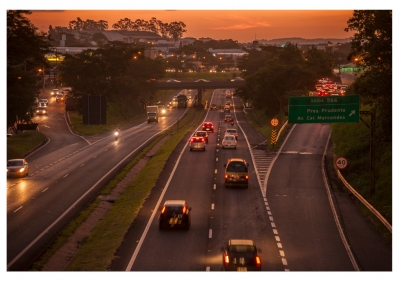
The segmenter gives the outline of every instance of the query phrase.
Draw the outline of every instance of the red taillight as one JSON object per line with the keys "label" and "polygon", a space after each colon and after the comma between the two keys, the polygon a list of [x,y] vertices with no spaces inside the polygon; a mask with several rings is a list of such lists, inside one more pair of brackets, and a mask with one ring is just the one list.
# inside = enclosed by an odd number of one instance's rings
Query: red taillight
{"label": "red taillight", "polygon": [[162,215],[165,211],[166,207],[164,205],[161,211],[161,213]]}
{"label": "red taillight", "polygon": [[256,256],[256,265],[257,267],[261,267],[261,260],[259,256]]}
{"label": "red taillight", "polygon": [[184,214],[185,214],[187,209],[186,206],[184,206],[182,212]]}
{"label": "red taillight", "polygon": [[225,175],[225,179],[228,179],[229,177],[226,173]]}
{"label": "red taillight", "polygon": [[248,178],[248,174],[247,176],[246,174],[245,179],[248,180],[249,176]]}
{"label": "red taillight", "polygon": [[224,265],[227,265],[225,266],[229,265],[229,256],[226,254],[224,254]]}

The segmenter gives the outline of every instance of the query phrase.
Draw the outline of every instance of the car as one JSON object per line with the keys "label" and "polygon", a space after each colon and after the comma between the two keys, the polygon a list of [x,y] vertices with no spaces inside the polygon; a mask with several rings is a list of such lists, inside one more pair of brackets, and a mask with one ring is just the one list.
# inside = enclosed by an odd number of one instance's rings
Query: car
{"label": "car", "polygon": [[28,162],[24,159],[11,159],[7,161],[7,177],[27,177],[29,173],[29,167]]}
{"label": "car", "polygon": [[234,135],[236,140],[238,139],[238,133],[236,129],[234,128],[229,128],[225,130],[224,135],[224,136],[227,135]]}
{"label": "car", "polygon": [[225,97],[228,98],[232,98],[232,92],[228,90],[226,90],[225,93]]}
{"label": "car", "polygon": [[231,120],[232,116],[229,114],[225,114],[224,121],[225,122],[229,122]]}
{"label": "car", "polygon": [[190,152],[191,151],[196,150],[200,150],[205,151],[206,149],[206,142],[204,138],[205,137],[199,137],[195,136],[197,137],[191,137],[189,141]]}
{"label": "car", "polygon": [[232,81],[244,81],[244,79],[240,77],[236,77],[233,79],[230,80]]}
{"label": "car", "polygon": [[210,105],[210,109],[218,110],[218,106],[214,103]]}
{"label": "car", "polygon": [[59,91],[58,89],[53,89],[51,92],[51,96],[55,96],[53,97],[58,96],[56,95],[60,92]]}
{"label": "car", "polygon": [[225,105],[225,106],[229,106],[230,109],[234,108],[233,107],[233,103],[232,105],[231,101],[227,101]]}
{"label": "car", "polygon": [[36,114],[40,115],[47,114],[47,107],[37,107],[35,111]]}
{"label": "car", "polygon": [[208,138],[209,136],[207,131],[196,131],[193,136],[196,137],[203,137],[205,140],[206,144],[208,144]]}
{"label": "car", "polygon": [[258,252],[261,252],[256,246],[253,240],[247,239],[230,239],[227,243],[223,250],[223,257],[222,255],[223,263],[223,270],[228,271],[261,271],[261,259]]}
{"label": "car", "polygon": [[39,103],[44,103],[44,106],[47,106],[48,104],[48,99],[41,99],[40,98]]}
{"label": "car", "polygon": [[175,229],[179,228],[189,230],[191,222],[191,209],[185,200],[167,200],[162,207],[160,212],[159,219],[159,230],[168,229]]}
{"label": "car", "polygon": [[38,105],[38,107],[47,107],[47,104],[44,102],[39,102]]}
{"label": "car", "polygon": [[248,168],[249,165],[244,158],[229,158],[225,164],[224,165],[225,169],[224,174],[225,183],[225,187],[236,186],[248,188],[248,181],[249,177]]}
{"label": "car", "polygon": [[225,106],[224,109],[224,113],[230,113],[230,107],[229,106]]}
{"label": "car", "polygon": [[204,124],[203,122],[202,129],[204,131],[210,132],[208,131],[214,132],[214,126],[212,122],[205,122]]}
{"label": "car", "polygon": [[322,90],[318,92],[318,96],[328,96],[328,92],[324,90]]}
{"label": "car", "polygon": [[57,94],[56,98],[56,102],[60,102],[65,100],[65,98],[63,94],[62,93],[58,93],[60,94]]}
{"label": "car", "polygon": [[225,135],[222,140],[221,145],[223,149],[228,148],[232,148],[236,149],[237,143],[236,137],[233,135]]}

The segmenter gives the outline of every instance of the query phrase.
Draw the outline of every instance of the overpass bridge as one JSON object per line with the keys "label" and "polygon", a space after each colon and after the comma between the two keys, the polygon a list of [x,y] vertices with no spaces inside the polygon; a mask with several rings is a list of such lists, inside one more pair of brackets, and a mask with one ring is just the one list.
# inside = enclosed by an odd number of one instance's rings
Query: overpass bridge
{"label": "overpass bridge", "polygon": [[156,90],[162,90],[185,89],[197,89],[198,91],[197,98],[195,102],[196,106],[200,104],[202,100],[202,94],[203,90],[208,89],[222,89],[241,88],[245,86],[245,80],[233,80],[227,79],[225,80],[219,80],[201,81],[203,80],[197,82],[193,81],[169,82],[163,81],[157,81],[149,82],[151,90],[153,94]]}

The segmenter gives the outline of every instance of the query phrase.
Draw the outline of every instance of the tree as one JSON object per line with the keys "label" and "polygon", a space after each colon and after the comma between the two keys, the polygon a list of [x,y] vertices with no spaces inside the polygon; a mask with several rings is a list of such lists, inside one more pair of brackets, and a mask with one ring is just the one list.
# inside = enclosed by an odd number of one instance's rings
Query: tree
{"label": "tree", "polygon": [[355,56],[361,57],[364,64],[370,67],[387,67],[391,68],[392,64],[392,10],[355,10],[353,13],[353,17],[347,21],[348,26],[344,31],[356,31],[351,42],[351,51],[348,57],[350,59]]}
{"label": "tree", "polygon": [[108,29],[108,22],[103,20],[97,21],[96,21],[89,19],[85,21],[84,22],[81,18],[77,17],[77,20],[70,21],[69,24],[69,29],[75,31],[99,30],[99,31]]}
{"label": "tree", "polygon": [[136,105],[139,95],[145,96],[150,94],[146,81],[152,78],[162,78],[165,74],[165,68],[160,60],[153,60],[143,56],[143,49],[135,47],[130,44],[119,42],[111,42],[95,50],[87,50],[75,55],[66,55],[64,61],[59,67],[61,80],[72,87],[74,97],[80,98],[84,95],[103,95],[107,96],[107,100],[118,105],[123,115],[128,116],[129,109]]}
{"label": "tree", "polygon": [[[239,63],[239,68],[247,70],[241,74],[246,78],[245,89],[238,91],[238,95],[251,102],[258,109],[262,109],[267,115],[274,115],[286,109],[288,101],[288,96],[295,94],[300,96],[313,87],[315,80],[318,76],[315,70],[317,59],[311,65],[306,56],[313,57],[312,54],[303,53],[294,45],[289,43],[284,48],[272,46],[263,47],[261,51],[255,50],[248,50],[249,54],[243,57]],[[316,51],[312,49],[311,53]]]}
{"label": "tree", "polygon": [[167,30],[168,34],[176,41],[179,39],[177,38],[181,38],[184,32],[187,32],[187,30],[183,28],[187,27],[185,26],[187,25],[180,21],[178,22],[174,21],[176,22],[172,22],[168,25]]}
{"label": "tree", "polygon": [[344,29],[347,31],[356,31],[351,42],[351,52],[347,58],[358,57],[360,64],[366,65],[366,69],[353,84],[350,91],[361,96],[362,103],[371,105],[371,110],[376,111],[376,137],[378,141],[387,143],[391,146],[392,138],[392,39],[392,11],[388,10],[354,10],[353,17],[348,20],[348,27]]}
{"label": "tree", "polygon": [[125,19],[121,19],[116,23],[112,25],[112,28],[116,30],[132,30],[133,28],[134,23],[129,19],[127,18],[123,18]]}
{"label": "tree", "polygon": [[42,75],[37,71],[47,65],[45,54],[49,52],[49,46],[46,34],[38,30],[25,15],[31,14],[31,11],[25,10],[8,10],[7,13],[7,124],[16,131],[15,123],[29,122],[32,114],[32,108],[34,105],[35,98],[41,87]]}

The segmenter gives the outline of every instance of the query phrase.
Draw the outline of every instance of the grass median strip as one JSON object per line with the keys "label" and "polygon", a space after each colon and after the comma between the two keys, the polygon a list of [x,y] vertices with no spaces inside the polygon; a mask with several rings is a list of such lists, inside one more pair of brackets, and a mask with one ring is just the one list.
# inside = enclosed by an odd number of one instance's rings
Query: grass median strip
{"label": "grass median strip", "polygon": [[[117,250],[130,226],[139,211],[141,206],[155,184],[167,161],[172,152],[187,133],[194,125],[200,122],[203,112],[192,109],[188,113],[180,122],[180,129],[170,136],[161,148],[154,154],[141,171],[130,184],[126,187],[124,191],[115,202],[113,206],[105,216],[95,227],[89,236],[85,240],[79,250],[68,265],[67,270],[74,271],[105,271],[111,263]],[[48,252],[42,256],[41,260],[36,263],[33,270],[41,270],[43,265],[68,238],[81,223],[85,221],[91,212],[85,211],[65,228]],[[101,193],[103,195],[109,194],[139,160],[164,137],[172,132],[172,130],[161,135],[140,153],[131,163],[126,166],[120,174],[105,187]],[[98,198],[87,208],[93,210],[100,204],[101,200]]]}

